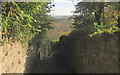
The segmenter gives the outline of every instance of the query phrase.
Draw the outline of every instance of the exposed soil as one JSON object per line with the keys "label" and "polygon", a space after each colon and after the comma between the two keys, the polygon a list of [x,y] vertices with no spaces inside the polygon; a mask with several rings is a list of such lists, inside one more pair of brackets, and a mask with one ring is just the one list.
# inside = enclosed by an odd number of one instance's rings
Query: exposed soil
{"label": "exposed soil", "polygon": [[24,53],[26,53],[22,45],[18,42],[15,43],[5,44],[2,46],[2,73],[24,73],[25,67],[26,58],[26,54]]}

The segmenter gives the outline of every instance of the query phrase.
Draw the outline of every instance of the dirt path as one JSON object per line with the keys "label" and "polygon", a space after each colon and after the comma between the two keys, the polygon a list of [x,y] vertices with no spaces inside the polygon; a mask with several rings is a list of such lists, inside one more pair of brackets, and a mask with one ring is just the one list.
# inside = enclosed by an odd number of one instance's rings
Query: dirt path
{"label": "dirt path", "polygon": [[74,73],[74,71],[66,66],[64,65],[53,64],[55,63],[51,64],[53,63],[39,63],[35,66],[37,67],[35,68],[30,72],[35,73]]}

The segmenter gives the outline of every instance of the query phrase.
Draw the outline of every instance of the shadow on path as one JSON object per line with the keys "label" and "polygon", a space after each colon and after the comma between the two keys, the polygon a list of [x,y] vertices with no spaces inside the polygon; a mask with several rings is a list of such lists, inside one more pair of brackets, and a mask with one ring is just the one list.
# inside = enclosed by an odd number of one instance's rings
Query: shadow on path
{"label": "shadow on path", "polygon": [[57,64],[45,62],[38,62],[35,66],[31,71],[31,73],[74,73],[74,71],[72,69],[65,65],[61,64]]}

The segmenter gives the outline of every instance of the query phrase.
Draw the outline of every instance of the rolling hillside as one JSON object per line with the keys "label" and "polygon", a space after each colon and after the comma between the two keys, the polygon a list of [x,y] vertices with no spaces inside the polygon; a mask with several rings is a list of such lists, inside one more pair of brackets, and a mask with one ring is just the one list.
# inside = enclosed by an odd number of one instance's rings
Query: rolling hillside
{"label": "rolling hillside", "polygon": [[55,19],[52,25],[51,26],[55,28],[53,29],[48,31],[47,34],[47,38],[50,40],[58,40],[61,35],[66,35],[71,32],[72,28],[71,30],[71,26],[73,21],[72,20],[68,20],[70,16],[54,16],[53,19]]}

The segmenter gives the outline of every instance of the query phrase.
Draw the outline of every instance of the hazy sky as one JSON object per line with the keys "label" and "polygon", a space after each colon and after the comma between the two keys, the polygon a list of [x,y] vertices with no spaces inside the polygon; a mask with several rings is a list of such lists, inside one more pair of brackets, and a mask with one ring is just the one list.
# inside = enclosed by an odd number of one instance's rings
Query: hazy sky
{"label": "hazy sky", "polygon": [[70,11],[75,11],[75,6],[73,5],[77,5],[75,4],[81,0],[76,0],[78,1],[74,0],[74,2],[70,0],[52,0],[54,1],[53,4],[55,4],[55,7],[52,8],[53,12],[52,10],[50,14],[53,16],[54,14],[54,16],[57,15],[71,15],[74,14]]}

